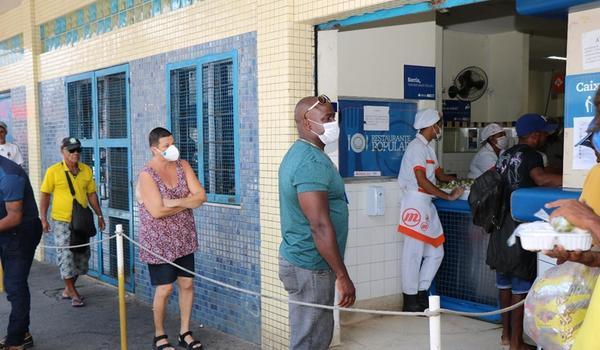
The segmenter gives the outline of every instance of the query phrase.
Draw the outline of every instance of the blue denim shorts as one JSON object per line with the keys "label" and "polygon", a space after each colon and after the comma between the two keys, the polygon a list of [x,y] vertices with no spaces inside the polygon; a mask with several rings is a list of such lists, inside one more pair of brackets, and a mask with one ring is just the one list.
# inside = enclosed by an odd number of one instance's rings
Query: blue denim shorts
{"label": "blue denim shorts", "polygon": [[527,294],[529,291],[534,281],[528,281],[512,275],[498,272],[496,274],[496,287],[499,289],[511,289],[513,294]]}

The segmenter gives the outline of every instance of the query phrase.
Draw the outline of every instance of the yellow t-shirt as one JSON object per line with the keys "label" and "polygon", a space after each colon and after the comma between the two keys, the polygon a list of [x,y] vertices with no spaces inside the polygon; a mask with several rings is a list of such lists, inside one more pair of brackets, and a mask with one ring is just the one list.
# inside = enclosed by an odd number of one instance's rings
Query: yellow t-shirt
{"label": "yellow t-shirt", "polygon": [[52,194],[52,207],[51,216],[54,220],[66,222],[70,222],[71,218],[73,202],[73,197],[70,191],[65,172],[66,170],[69,175],[75,191],[75,196],[77,200],[82,206],[87,207],[88,203],[87,195],[96,192],[96,185],[91,168],[84,163],[78,162],[79,174],[74,177],[68,170],[68,168],[64,162],[59,162],[48,168],[44,177],[41,187],[41,192],[49,194]]}
{"label": "yellow t-shirt", "polygon": [[[586,313],[584,321],[576,335],[575,343],[571,350],[589,350],[600,349],[600,344],[597,339],[600,328],[600,284],[596,283],[592,297]],[[585,180],[580,200],[585,201],[594,211],[598,215],[600,215],[600,164],[592,168],[588,174]]]}

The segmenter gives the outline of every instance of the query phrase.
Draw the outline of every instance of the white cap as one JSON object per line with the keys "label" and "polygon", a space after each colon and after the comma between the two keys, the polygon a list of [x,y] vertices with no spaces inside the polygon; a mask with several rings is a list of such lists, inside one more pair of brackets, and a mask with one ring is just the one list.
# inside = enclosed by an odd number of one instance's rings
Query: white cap
{"label": "white cap", "polygon": [[440,119],[439,113],[433,109],[425,109],[417,112],[415,116],[415,120],[413,126],[415,129],[419,130],[433,125],[437,123]]}
{"label": "white cap", "polygon": [[504,130],[500,125],[493,123],[484,127],[481,133],[481,142],[485,142],[489,137],[504,131]]}

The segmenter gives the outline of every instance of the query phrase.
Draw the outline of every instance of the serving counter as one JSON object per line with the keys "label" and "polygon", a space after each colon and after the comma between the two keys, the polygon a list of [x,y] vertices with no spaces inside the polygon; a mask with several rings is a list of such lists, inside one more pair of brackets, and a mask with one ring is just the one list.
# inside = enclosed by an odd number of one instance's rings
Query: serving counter
{"label": "serving counter", "polygon": [[[441,307],[459,311],[474,312],[484,312],[498,309],[498,291],[495,286],[495,273],[486,264],[487,247],[490,235],[472,224],[471,212],[467,200],[449,201],[438,199],[434,201],[444,230],[446,241],[444,245],[445,253],[444,259],[432,287],[434,293],[441,296]],[[556,188],[537,188],[520,189],[512,193],[511,200],[512,216],[516,221],[524,222],[537,220],[534,215],[539,210],[547,203],[559,199],[577,199],[581,195],[579,190]],[[540,256],[539,267],[550,267],[547,257]],[[500,316],[482,318],[489,321],[500,322]]]}

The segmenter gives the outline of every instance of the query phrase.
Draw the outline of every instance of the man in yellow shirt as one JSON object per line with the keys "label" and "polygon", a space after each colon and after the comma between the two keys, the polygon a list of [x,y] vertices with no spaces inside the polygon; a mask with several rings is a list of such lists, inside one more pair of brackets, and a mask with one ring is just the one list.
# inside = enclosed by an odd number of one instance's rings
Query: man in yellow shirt
{"label": "man in yellow shirt", "polygon": [[[591,169],[586,178],[579,201],[573,200],[560,200],[547,204],[547,208],[558,207],[552,214],[552,217],[563,216],[574,225],[591,232],[595,242],[600,242],[600,164],[598,164]],[[597,340],[597,333],[600,328],[600,286],[597,282],[584,321],[575,336],[575,342],[571,350],[587,350],[600,349],[600,345]],[[600,251],[576,251],[568,252],[558,246],[551,252],[545,252],[550,256],[557,257],[559,265],[567,260],[577,262],[594,267],[600,267]],[[594,149],[598,163],[600,163],[600,90],[595,95],[596,116],[588,128],[588,133],[577,145],[587,146]]]}
{"label": "man in yellow shirt", "polygon": [[[104,221],[96,192],[96,186],[91,168],[85,164],[80,162],[81,144],[77,138],[67,137],[61,141],[61,152],[63,160],[53,165],[47,169],[41,188],[41,219],[44,232],[49,232],[50,226],[47,220],[47,213],[52,195],[52,210],[51,215],[56,244],[60,246],[68,246],[70,242],[70,234],[69,226],[72,216],[73,199],[67,178],[69,177],[74,188],[76,200],[84,207],[90,205],[98,217],[98,226],[102,232],[105,227]],[[71,299],[71,305],[75,307],[85,306],[82,299],[74,285],[78,277],[87,273],[90,254],[90,250],[86,249],[84,253],[77,253],[67,249],[57,249],[57,256],[61,277],[66,285],[61,297],[65,299]]]}

